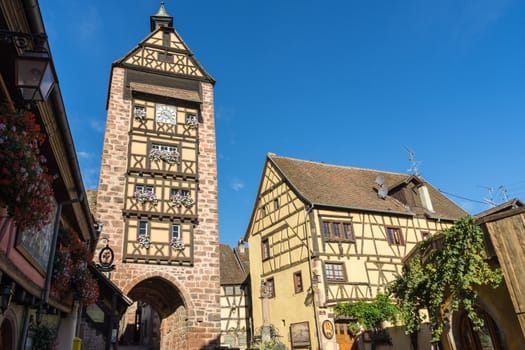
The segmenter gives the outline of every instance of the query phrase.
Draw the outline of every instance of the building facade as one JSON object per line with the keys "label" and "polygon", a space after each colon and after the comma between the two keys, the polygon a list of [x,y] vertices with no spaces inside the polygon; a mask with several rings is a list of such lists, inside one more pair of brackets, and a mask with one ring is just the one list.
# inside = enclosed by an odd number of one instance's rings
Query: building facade
{"label": "building facade", "polygon": [[251,343],[252,335],[251,312],[251,295],[249,273],[249,251],[241,238],[237,247],[232,249],[227,244],[220,244],[221,294],[220,300],[221,314],[221,346],[230,348],[247,349]]}
{"label": "building facade", "polygon": [[[220,324],[219,293],[220,287],[216,158],[213,89],[215,82],[199,63],[173,26],[173,18],[167,14],[163,2],[157,14],[150,17],[151,33],[127,54],[112,64],[107,106],[107,118],[97,202],[96,219],[104,225],[104,237],[108,239],[115,252],[116,269],[110,277],[127,295],[141,306],[147,304],[157,313],[160,324],[157,333],[160,349],[204,349],[219,344]],[[140,331],[140,324],[136,324],[136,310],[132,309],[124,320],[123,331],[125,339],[140,339],[135,333]]]}
{"label": "building facade", "polygon": [[[71,349],[77,329],[79,300],[85,296],[76,295],[84,286],[80,281],[72,285],[71,280],[80,276],[80,271],[87,280],[90,274],[86,266],[90,263],[89,253],[94,251],[98,234],[87,200],[66,113],[59,86],[55,84],[56,74],[39,5],[35,2],[2,0],[0,4],[0,173],[0,349],[26,349],[46,341],[57,344],[57,349]],[[77,260],[83,269],[72,269],[71,262],[60,264],[58,256],[67,250],[71,251],[72,242],[83,254]],[[26,71],[23,65],[31,61],[31,66],[26,70],[32,75],[45,74],[33,80],[40,82],[38,89],[29,88],[30,83],[18,79]],[[68,232],[69,243],[62,240],[63,232]],[[58,284],[72,288],[61,291]],[[71,274],[61,274],[66,268]],[[94,291],[98,288],[92,285],[90,291]]]}
{"label": "building facade", "polygon": [[[255,336],[263,341],[272,336],[291,348],[332,349],[349,350],[355,341],[348,327],[348,320],[336,318],[333,307],[338,303],[374,299],[396,275],[401,273],[402,259],[416,243],[451,225],[453,221],[465,215],[463,211],[420,177],[412,175],[331,165],[277,156],[269,153],[265,164],[251,219],[245,237],[250,247],[250,268]],[[409,340],[400,329],[391,329],[395,348],[404,349],[410,347]]]}

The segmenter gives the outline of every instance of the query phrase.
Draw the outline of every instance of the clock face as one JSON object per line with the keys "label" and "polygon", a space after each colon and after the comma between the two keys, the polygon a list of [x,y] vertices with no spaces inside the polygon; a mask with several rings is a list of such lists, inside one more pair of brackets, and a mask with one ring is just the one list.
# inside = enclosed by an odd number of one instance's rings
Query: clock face
{"label": "clock face", "polygon": [[156,104],[155,108],[156,116],[156,121],[159,122],[163,123],[176,124],[177,111],[175,106],[169,105],[160,104]]}

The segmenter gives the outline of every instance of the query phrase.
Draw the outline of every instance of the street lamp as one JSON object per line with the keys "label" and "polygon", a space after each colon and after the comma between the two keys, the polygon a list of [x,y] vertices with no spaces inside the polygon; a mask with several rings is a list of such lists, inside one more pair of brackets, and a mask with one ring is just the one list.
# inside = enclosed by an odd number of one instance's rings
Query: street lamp
{"label": "street lamp", "polygon": [[[38,101],[46,101],[54,85],[55,81],[54,75],[52,71],[50,55],[44,45],[47,40],[47,36],[43,33],[37,34],[32,34],[20,32],[15,32],[4,30],[0,30],[0,41],[11,43],[16,47],[24,52],[15,59],[15,85],[19,90],[24,100],[29,102]],[[35,50],[25,50],[29,47]]]}
{"label": "street lamp", "polygon": [[9,307],[12,297],[14,294],[15,284],[16,283],[12,282],[11,283],[7,283],[0,286],[0,314],[1,312],[2,316]]}
{"label": "street lamp", "polygon": [[27,51],[21,56],[17,57],[15,62],[16,76],[16,86],[20,91],[24,100],[27,101],[46,101],[54,85],[54,81],[49,54],[45,51]]}

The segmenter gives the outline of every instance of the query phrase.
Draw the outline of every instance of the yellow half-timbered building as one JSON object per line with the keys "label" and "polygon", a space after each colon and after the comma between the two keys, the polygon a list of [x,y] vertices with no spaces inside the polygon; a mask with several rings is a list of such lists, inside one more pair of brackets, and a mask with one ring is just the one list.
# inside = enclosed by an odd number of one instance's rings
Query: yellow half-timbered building
{"label": "yellow half-timbered building", "polygon": [[[269,154],[265,164],[251,219],[245,236],[250,248],[250,271],[252,287],[253,319],[255,334],[264,336],[263,326],[269,326],[289,348],[334,349],[344,350],[352,348],[353,338],[349,335],[348,320],[337,320],[332,309],[337,303],[373,299],[378,292],[382,292],[395,275],[401,273],[402,259],[418,242],[449,226],[466,213],[419,176],[374,170],[332,165],[283,157]],[[407,340],[399,348],[410,345]]]}

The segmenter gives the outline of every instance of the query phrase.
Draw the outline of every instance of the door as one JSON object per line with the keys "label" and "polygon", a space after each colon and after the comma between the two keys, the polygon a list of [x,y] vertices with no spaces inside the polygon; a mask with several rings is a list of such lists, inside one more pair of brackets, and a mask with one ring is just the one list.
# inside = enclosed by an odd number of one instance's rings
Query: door
{"label": "door", "polygon": [[9,318],[4,318],[3,322],[1,323],[0,332],[0,350],[13,350],[14,348],[13,340],[14,336],[13,328]]}
{"label": "door", "polygon": [[349,326],[347,321],[335,321],[335,327],[336,341],[339,347],[339,350],[351,350],[355,339],[350,331]]}
{"label": "door", "polygon": [[461,311],[460,318],[460,344],[459,349],[472,350],[502,350],[502,342],[501,342],[497,325],[491,317],[485,312],[478,309],[478,315],[484,320],[484,325],[476,330],[472,323],[465,313]]}

